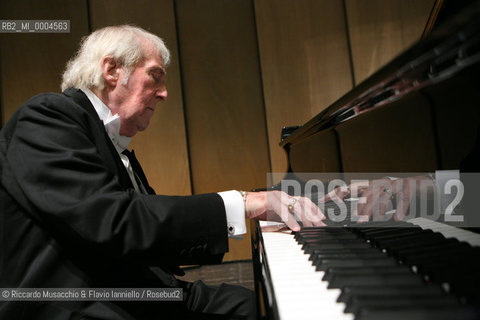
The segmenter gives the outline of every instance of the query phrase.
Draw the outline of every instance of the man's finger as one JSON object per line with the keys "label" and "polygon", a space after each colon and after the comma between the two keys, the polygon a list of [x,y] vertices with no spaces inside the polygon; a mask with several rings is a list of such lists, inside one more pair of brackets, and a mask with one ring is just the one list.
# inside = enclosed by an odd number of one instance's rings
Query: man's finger
{"label": "man's finger", "polygon": [[286,225],[284,224],[282,224],[278,223],[280,224],[270,225],[262,226],[261,228],[262,232],[274,232],[283,231],[288,229]]}
{"label": "man's finger", "polygon": [[304,198],[304,204],[305,216],[306,220],[307,220],[311,221],[314,226],[325,226],[325,222],[321,221],[326,219],[326,217],[318,206],[309,199],[308,198]]}
{"label": "man's finger", "polygon": [[342,187],[337,187],[328,193],[317,202],[322,203],[324,203],[328,201],[336,201],[343,202],[343,199],[349,196],[350,194],[350,188],[346,186],[340,186]]}
{"label": "man's finger", "polygon": [[296,221],[293,213],[295,209],[298,200],[294,197],[290,197],[284,191],[278,194],[278,201],[276,202],[278,206],[275,211],[278,213],[281,219],[291,230],[295,231],[299,231],[301,228],[299,224]]}
{"label": "man's finger", "polygon": [[397,194],[397,206],[396,211],[394,215],[394,220],[399,221],[403,220],[406,214],[410,204],[410,198],[408,194],[406,194],[402,191]]}

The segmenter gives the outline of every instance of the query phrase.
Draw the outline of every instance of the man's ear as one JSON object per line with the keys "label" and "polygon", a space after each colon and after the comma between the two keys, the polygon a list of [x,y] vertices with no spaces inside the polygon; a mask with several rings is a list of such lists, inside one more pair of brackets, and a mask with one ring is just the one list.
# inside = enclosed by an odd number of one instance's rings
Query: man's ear
{"label": "man's ear", "polygon": [[102,59],[101,63],[102,73],[106,85],[109,86],[115,87],[117,85],[119,74],[119,70],[121,67],[114,57],[110,56],[106,56]]}

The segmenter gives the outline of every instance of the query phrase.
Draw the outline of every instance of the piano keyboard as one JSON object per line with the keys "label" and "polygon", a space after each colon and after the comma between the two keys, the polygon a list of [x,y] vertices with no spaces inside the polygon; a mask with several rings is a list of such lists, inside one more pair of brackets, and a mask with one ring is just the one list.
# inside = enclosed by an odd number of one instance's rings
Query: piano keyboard
{"label": "piano keyboard", "polygon": [[358,227],[338,228],[304,228],[299,232],[261,232],[260,256],[267,299],[271,305],[275,305],[273,317],[280,319],[353,319],[357,320],[394,319],[480,319],[480,242],[479,234],[421,218],[416,218],[400,224],[369,222]]}

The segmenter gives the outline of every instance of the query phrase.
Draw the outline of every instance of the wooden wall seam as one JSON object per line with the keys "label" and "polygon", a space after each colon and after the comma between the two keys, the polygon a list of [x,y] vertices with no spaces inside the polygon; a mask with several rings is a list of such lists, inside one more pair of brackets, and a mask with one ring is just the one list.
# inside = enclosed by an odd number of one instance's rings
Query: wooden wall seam
{"label": "wooden wall seam", "polygon": [[347,12],[346,0],[342,0],[344,16],[345,23],[346,33],[348,48],[348,52],[350,67],[352,86],[354,89],[356,86],[356,82],[354,66],[353,61],[353,56],[351,42],[350,31]]}
{"label": "wooden wall seam", "polygon": [[[188,167],[189,173],[189,178],[191,194],[195,194],[195,190],[193,182],[193,174],[191,165],[190,143],[189,138],[189,134],[187,122],[187,116],[185,111],[186,109],[186,102],[184,90],[182,90],[181,93],[183,104],[184,111],[183,113],[183,117],[185,132],[185,136],[187,151],[187,157],[189,165]],[[179,69],[181,87],[184,88],[183,71],[182,67],[181,54],[181,50],[180,45],[178,40],[177,43],[177,53]],[[173,5],[175,21],[175,28],[178,39],[179,29],[178,18],[177,5],[176,0],[173,0]]]}
{"label": "wooden wall seam", "polygon": [[[260,46],[258,32],[258,28],[256,15],[255,4],[255,0],[251,0],[251,5],[253,13],[254,21],[255,36],[257,49],[257,56],[259,68],[259,72],[261,91],[263,107],[263,111],[265,120],[264,127],[265,125],[265,134],[268,142],[270,139],[268,125],[268,121],[267,116],[265,96],[264,85],[262,66],[260,55]],[[269,165],[270,169],[272,168],[272,161],[271,152],[270,148],[267,148],[267,152]],[[265,188],[274,183],[271,180],[271,175],[267,174]]]}

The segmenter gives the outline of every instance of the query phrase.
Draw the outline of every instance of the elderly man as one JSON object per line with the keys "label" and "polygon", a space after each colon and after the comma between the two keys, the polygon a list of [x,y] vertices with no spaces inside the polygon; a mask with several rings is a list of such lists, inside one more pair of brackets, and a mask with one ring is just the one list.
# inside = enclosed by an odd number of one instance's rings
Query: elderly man
{"label": "elderly man", "polygon": [[226,285],[214,287],[204,285],[201,281],[186,283],[175,278],[173,274],[182,274],[179,265],[192,264],[220,263],[223,255],[228,249],[227,237],[245,233],[245,218],[284,221],[292,230],[298,230],[299,226],[291,211],[307,225],[322,225],[323,214],[309,199],[291,197],[279,192],[248,193],[235,191],[180,197],[155,195],[133,154],[126,149],[132,137],[138,132],[146,129],[158,102],[167,100],[166,75],[169,53],[161,39],[145,30],[131,26],[117,26],[97,30],[84,40],[77,54],[68,64],[63,77],[62,94],[49,93],[36,96],[19,108],[2,130],[0,136],[0,284],[5,288],[182,288],[184,301],[176,302],[46,301],[24,302],[12,301],[0,302],[0,319],[153,319],[167,312],[175,312],[178,317],[209,317],[215,314],[233,318],[254,318],[254,305],[251,291],[241,287]]}

